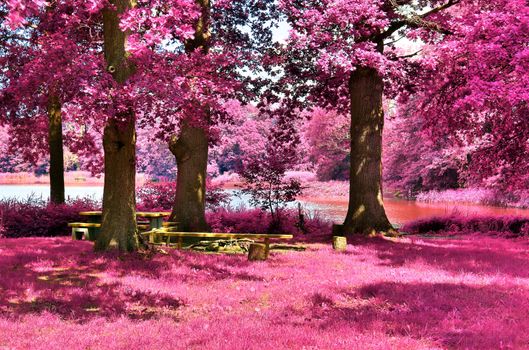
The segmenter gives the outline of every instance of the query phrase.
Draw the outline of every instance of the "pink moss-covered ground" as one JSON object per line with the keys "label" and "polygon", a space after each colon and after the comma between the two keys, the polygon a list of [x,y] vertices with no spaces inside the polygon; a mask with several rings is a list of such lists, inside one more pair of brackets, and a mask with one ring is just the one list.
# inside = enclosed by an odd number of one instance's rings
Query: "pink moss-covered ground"
{"label": "pink moss-covered ground", "polygon": [[0,240],[0,349],[285,349],[433,349],[456,348],[485,349],[529,349],[529,242],[525,239],[510,240],[485,237],[466,237],[461,239],[402,238],[395,242],[381,239],[359,240],[343,254],[333,252],[327,245],[310,244],[305,252],[274,253],[267,262],[249,263],[244,255],[219,255],[169,250],[169,255],[119,257],[92,253],[90,242],[72,241],[67,238],[28,238]]}

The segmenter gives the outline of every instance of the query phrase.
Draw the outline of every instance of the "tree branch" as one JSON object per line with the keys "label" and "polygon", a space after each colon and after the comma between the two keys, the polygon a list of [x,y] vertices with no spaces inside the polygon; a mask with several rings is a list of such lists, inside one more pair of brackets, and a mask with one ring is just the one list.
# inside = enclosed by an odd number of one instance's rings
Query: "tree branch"
{"label": "tree branch", "polygon": [[[451,34],[451,32],[437,23],[430,21],[426,21],[425,18],[442,11],[460,2],[460,0],[448,0],[447,2],[422,14],[418,14],[414,13],[408,17],[403,16],[403,19],[400,20],[393,23],[383,32],[368,38],[374,42],[379,42],[386,39],[400,29],[406,26],[413,28],[418,28],[420,27],[425,28],[439,32],[443,34]],[[398,0],[389,0],[394,9],[397,9],[400,5]]]}
{"label": "tree branch", "polygon": [[397,59],[408,58],[409,58],[413,57],[417,55],[424,50],[422,49],[419,50],[413,53],[401,56],[397,56]]}

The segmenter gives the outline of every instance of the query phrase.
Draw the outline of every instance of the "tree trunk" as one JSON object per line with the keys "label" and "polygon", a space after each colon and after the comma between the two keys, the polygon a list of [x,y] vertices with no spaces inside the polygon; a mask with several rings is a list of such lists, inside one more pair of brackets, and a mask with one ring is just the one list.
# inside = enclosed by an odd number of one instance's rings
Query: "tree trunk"
{"label": "tree trunk", "polygon": [[169,145],[170,150],[176,158],[178,171],[177,175],[175,200],[171,215],[169,220],[178,222],[179,229],[183,231],[205,231],[209,229],[205,218],[206,174],[208,154],[208,138],[206,133],[202,128],[191,126],[184,122],[182,125],[179,136],[174,136]]}
{"label": "tree trunk", "polygon": [[56,94],[50,92],[48,103],[48,119],[49,123],[48,130],[48,138],[50,162],[49,168],[50,184],[50,202],[57,204],[63,204],[65,200],[64,171],[63,141],[62,126],[61,106],[59,98]]}
{"label": "tree trunk", "polygon": [[[125,112],[110,119],[105,127],[103,137],[105,173],[103,201],[103,210],[101,230],[95,245],[95,250],[105,250],[112,246],[122,251],[131,251],[139,249],[135,210],[136,204],[135,197],[136,147],[135,117],[133,109],[129,107]],[[125,48],[128,34],[119,29],[119,17],[125,10],[134,6],[134,0],[115,0],[110,2],[115,8],[106,7],[103,12],[104,52],[108,70],[119,84],[123,84],[134,72],[134,67],[127,61]]]}
{"label": "tree trunk", "polygon": [[[209,230],[205,217],[205,205],[208,147],[208,138],[207,133],[203,128],[191,126],[187,121],[183,121],[181,127],[179,135],[174,135],[169,144],[170,151],[175,155],[177,167],[176,194],[170,220],[178,222],[181,231],[205,231]],[[194,37],[185,42],[185,51],[191,53],[198,49],[207,55],[209,48],[211,35],[209,26],[210,16],[210,0],[194,0],[201,10],[201,14],[195,24],[195,30]],[[206,105],[205,111],[209,112]]]}
{"label": "tree trunk", "polygon": [[386,215],[383,204],[381,155],[382,151],[382,135],[384,119],[384,115],[382,106],[383,82],[382,78],[375,69],[363,67],[357,67],[355,71],[351,73],[349,84],[351,119],[350,135],[351,141],[350,184],[348,212],[343,227],[343,233],[357,233],[370,234],[380,231],[392,230],[392,227]]}

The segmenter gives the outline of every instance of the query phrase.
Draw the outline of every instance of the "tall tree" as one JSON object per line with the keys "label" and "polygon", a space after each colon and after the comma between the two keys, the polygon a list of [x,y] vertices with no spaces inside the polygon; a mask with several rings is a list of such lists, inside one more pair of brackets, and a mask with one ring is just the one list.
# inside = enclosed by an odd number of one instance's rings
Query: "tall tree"
{"label": "tall tree", "polygon": [[[101,231],[95,245],[95,250],[104,250],[114,245],[121,251],[130,251],[137,250],[139,246],[136,221],[135,177],[136,173],[136,120],[134,108],[126,102],[117,106],[115,115],[107,120],[103,135],[105,177],[103,199],[103,210]],[[113,0],[103,11],[104,54],[107,65],[107,69],[112,75],[118,85],[118,90],[134,73],[134,65],[128,60],[126,48],[129,33],[120,29],[120,15],[135,6],[135,0]]]}
{"label": "tall tree", "polygon": [[[173,136],[169,144],[169,148],[175,157],[177,165],[177,174],[175,200],[170,218],[171,221],[179,222],[183,231],[206,231],[208,227],[205,216],[206,181],[207,171],[209,137],[207,129],[183,120],[178,135]],[[196,0],[200,13],[194,26],[194,35],[185,42],[185,50],[188,54],[198,51],[204,55],[208,55],[211,43],[211,5],[209,0]],[[210,113],[208,105],[203,106],[206,119]]]}
{"label": "tall tree", "polygon": [[[82,4],[74,8],[71,3],[61,2],[46,3],[41,1],[10,1],[0,7],[0,40],[2,44],[0,59],[3,80],[0,91],[2,122],[12,125],[11,151],[22,154],[27,162],[35,163],[42,158],[49,158],[50,190],[50,202],[63,203],[65,198],[64,189],[63,116],[62,106],[83,95],[82,86],[91,78],[94,66],[93,59],[94,50],[92,33],[97,33],[97,27],[92,31],[85,30],[94,20],[91,10]],[[82,19],[83,26],[78,25]]]}
{"label": "tall tree", "polygon": [[138,51],[142,58],[144,78],[142,84],[152,95],[144,95],[140,100],[142,115],[140,125],[151,125],[157,132],[152,136],[167,140],[177,161],[177,188],[171,220],[179,221],[183,230],[202,230],[207,228],[205,217],[205,192],[208,147],[219,139],[216,125],[231,119],[230,112],[226,105],[232,98],[247,103],[257,96],[263,79],[254,73],[260,70],[261,57],[272,42],[272,29],[277,12],[274,2],[259,0],[214,1],[200,0],[172,0],[169,8],[164,1],[150,1],[150,7],[156,11],[131,13],[124,21],[129,28],[142,28],[134,38],[136,42],[156,47],[156,52],[147,55]]}
{"label": "tall tree", "polygon": [[64,159],[62,121],[61,106],[59,98],[52,90],[49,94],[48,107],[48,134],[49,156],[50,196],[50,201],[54,203],[64,203],[65,199],[64,170]]}
{"label": "tall tree", "polygon": [[393,230],[383,206],[381,157],[384,116],[382,101],[385,90],[391,95],[405,79],[409,55],[400,55],[395,46],[396,34],[413,38],[420,33],[423,40],[432,41],[449,32],[447,27],[450,14],[447,10],[461,1],[456,0],[436,1],[398,1],[394,0],[378,1],[312,0],[286,1],[279,2],[292,28],[287,45],[279,52],[284,58],[284,75],[279,81],[280,91],[289,97],[288,108],[304,105],[336,108],[341,112],[350,114],[350,186],[348,211],[344,223],[340,228],[341,233],[366,233]]}

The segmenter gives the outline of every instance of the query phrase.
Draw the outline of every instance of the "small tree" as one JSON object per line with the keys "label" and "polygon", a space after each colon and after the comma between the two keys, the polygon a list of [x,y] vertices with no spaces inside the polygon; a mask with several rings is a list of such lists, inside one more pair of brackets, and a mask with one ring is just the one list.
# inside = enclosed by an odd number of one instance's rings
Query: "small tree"
{"label": "small tree", "polygon": [[243,160],[243,165],[239,173],[244,182],[241,192],[250,195],[250,204],[270,212],[272,219],[271,226],[268,230],[273,231],[279,228],[281,221],[281,210],[285,208],[286,204],[295,200],[297,196],[301,193],[301,185],[299,181],[295,179],[285,179],[285,171],[296,162],[296,151],[295,146],[297,142],[296,133],[279,123],[272,132],[266,145],[262,152],[254,154]]}

